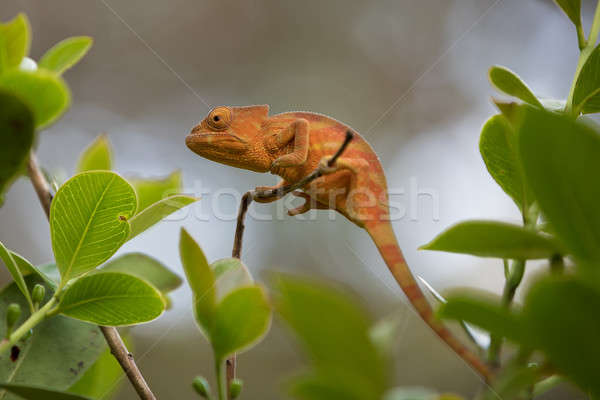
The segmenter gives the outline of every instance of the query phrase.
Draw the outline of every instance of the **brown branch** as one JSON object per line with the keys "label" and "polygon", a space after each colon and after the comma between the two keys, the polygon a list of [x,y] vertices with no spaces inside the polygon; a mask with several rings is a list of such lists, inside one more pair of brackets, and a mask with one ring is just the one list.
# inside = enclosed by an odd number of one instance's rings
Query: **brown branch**
{"label": "brown branch", "polygon": [[[150,389],[134,360],[133,355],[128,351],[119,334],[115,327],[99,326],[112,353],[119,363],[126,374],[129,380],[141,399],[146,400],[156,400],[156,398]],[[30,179],[39,199],[46,216],[49,217],[52,198],[49,185],[38,166],[35,155],[32,151],[28,163],[28,171]]]}
{"label": "brown branch", "polygon": [[116,328],[104,326],[99,326],[104,336],[107,343],[111,350],[111,354],[116,358],[140,398],[144,400],[156,400],[156,398],[152,392],[136,364],[133,356],[128,350]]}
{"label": "brown branch", "polygon": [[[241,200],[237,218],[237,222],[232,252],[232,257],[241,259],[242,243],[245,226],[245,217],[248,209],[253,200],[260,199],[260,200],[277,199],[282,197],[297,189],[302,187],[325,174],[324,168],[320,166],[310,174],[296,183],[275,189],[260,191],[253,190],[245,193]],[[228,399],[231,399],[230,392],[231,381],[235,379],[237,362],[235,354],[226,360],[226,380]],[[348,130],[344,141],[338,150],[327,163],[327,167],[333,167],[339,157],[343,153],[354,136],[350,130]]]}
{"label": "brown branch", "polygon": [[50,191],[50,187],[43,174],[38,166],[37,161],[35,154],[31,151],[30,155],[27,167],[28,167],[28,174],[44,211],[48,219],[49,218],[51,201],[52,201],[53,197]]}

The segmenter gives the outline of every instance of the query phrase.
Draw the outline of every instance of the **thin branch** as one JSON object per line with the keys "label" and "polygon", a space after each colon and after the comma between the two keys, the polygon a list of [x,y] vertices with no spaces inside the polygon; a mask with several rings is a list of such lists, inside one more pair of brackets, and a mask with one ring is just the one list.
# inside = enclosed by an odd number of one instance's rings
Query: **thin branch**
{"label": "thin branch", "polygon": [[[119,363],[126,374],[132,385],[142,400],[156,400],[156,398],[150,389],[134,360],[133,355],[128,351],[119,334],[115,327],[99,326],[112,353]],[[46,216],[49,217],[52,198],[49,185],[38,166],[35,155],[32,151],[28,163],[28,173]]]}
{"label": "thin branch", "polygon": [[43,174],[38,166],[37,161],[35,154],[31,151],[30,156],[28,163],[28,174],[44,211],[48,219],[49,218],[50,208],[51,202],[53,198],[52,193],[51,195],[50,187]]}
{"label": "thin branch", "polygon": [[144,400],[156,400],[156,398],[152,392],[136,364],[133,356],[128,350],[116,328],[104,326],[99,326],[104,336],[107,343],[111,350],[111,354],[116,358],[140,398]]}
{"label": "thin branch", "polygon": [[[252,201],[258,199],[263,200],[278,199],[288,194],[293,191],[302,187],[325,174],[324,168],[320,166],[310,174],[296,183],[278,188],[261,191],[252,190],[245,193],[241,200],[239,208],[232,252],[232,257],[241,259],[242,244],[245,225],[245,216]],[[228,399],[231,399],[230,392],[231,381],[235,379],[237,362],[235,354],[226,360],[226,380]],[[328,168],[333,167],[339,157],[343,153],[354,136],[352,132],[348,130],[344,141],[338,150],[327,163]]]}

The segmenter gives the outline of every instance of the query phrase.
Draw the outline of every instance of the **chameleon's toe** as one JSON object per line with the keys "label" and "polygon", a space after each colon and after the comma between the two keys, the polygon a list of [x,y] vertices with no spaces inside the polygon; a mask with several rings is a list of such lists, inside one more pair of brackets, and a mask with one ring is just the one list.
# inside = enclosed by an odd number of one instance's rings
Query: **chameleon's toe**
{"label": "chameleon's toe", "polygon": [[333,156],[325,156],[320,160],[319,165],[319,170],[324,174],[329,174],[334,172],[338,170],[338,167],[334,165],[335,166],[329,166],[328,164],[332,157]]}

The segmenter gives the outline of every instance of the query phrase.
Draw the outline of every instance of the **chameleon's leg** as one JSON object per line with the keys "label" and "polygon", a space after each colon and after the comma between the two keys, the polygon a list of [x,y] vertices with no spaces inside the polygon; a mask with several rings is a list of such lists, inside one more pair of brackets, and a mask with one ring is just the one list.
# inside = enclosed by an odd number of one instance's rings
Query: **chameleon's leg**
{"label": "chameleon's leg", "polygon": [[372,200],[376,201],[368,191],[368,171],[369,165],[366,160],[359,158],[351,158],[341,157],[337,159],[335,164],[330,168],[327,164],[331,156],[321,159],[319,168],[326,174],[330,174],[339,171],[345,170],[350,171],[350,180],[344,208],[349,217],[356,222],[362,221],[364,218],[360,210],[373,206],[375,204],[369,204]]}
{"label": "chameleon's leg", "polygon": [[303,164],[306,160],[308,155],[309,139],[309,124],[307,120],[303,119],[298,119],[293,122],[285,129],[280,132],[275,139],[276,144],[279,148],[283,148],[293,139],[294,143],[292,152],[279,157],[273,161],[271,168],[281,168],[297,166]]}
{"label": "chameleon's leg", "polygon": [[[286,185],[285,179],[284,181],[283,179],[275,185],[273,186],[259,186],[255,188],[255,192],[261,192],[273,190],[276,190]],[[269,203],[275,201],[279,199],[284,196],[277,195],[273,195],[275,196],[260,198],[261,197],[257,197],[253,200],[260,203]]]}
{"label": "chameleon's leg", "polygon": [[304,198],[305,202],[300,206],[293,209],[288,210],[288,215],[293,216],[305,213],[312,209],[330,209],[327,206],[319,202],[306,193],[299,191],[292,192],[293,196]]}

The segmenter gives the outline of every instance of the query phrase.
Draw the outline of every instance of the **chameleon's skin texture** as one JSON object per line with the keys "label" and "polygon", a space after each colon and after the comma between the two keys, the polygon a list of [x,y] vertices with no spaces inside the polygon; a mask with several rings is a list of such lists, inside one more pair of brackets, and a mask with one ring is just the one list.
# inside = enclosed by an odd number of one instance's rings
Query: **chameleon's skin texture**
{"label": "chameleon's skin texture", "polygon": [[[291,216],[315,209],[334,209],[368,232],[397,282],[421,317],[450,347],[486,378],[490,376],[487,367],[457,340],[450,333],[433,315],[432,309],[421,291],[407,265],[389,220],[387,187],[383,169],[377,156],[371,147],[362,137],[340,122],[324,115],[306,112],[291,112],[270,116],[268,105],[243,107],[217,107],[186,137],[186,144],[191,150],[204,157],[223,164],[259,172],[270,172],[284,178],[278,186],[297,182],[321,165],[339,149],[348,129],[354,133],[354,138],[328,173],[306,185],[298,195],[307,201],[304,205],[290,211]],[[264,186],[256,189],[269,189]]]}

